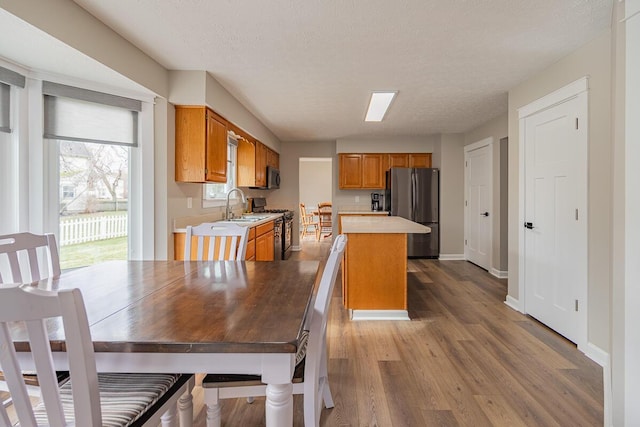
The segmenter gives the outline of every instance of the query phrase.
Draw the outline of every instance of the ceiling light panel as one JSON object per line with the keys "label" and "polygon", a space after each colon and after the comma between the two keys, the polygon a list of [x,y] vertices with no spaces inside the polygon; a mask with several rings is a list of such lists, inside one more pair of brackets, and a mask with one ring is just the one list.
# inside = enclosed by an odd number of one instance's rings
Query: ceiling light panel
{"label": "ceiling light panel", "polygon": [[370,122],[378,122],[382,121],[391,103],[395,97],[398,91],[379,91],[372,93],[367,112],[365,117],[365,121]]}

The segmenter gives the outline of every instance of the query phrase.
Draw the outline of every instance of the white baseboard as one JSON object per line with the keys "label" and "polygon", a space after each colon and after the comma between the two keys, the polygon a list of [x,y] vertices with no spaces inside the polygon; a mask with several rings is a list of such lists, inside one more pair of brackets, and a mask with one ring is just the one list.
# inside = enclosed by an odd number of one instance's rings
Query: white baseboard
{"label": "white baseboard", "polygon": [[301,251],[301,246],[297,245],[292,245],[291,248],[292,251]]}
{"label": "white baseboard", "polygon": [[440,254],[439,256],[439,260],[465,260],[465,255],[463,254]]}
{"label": "white baseboard", "polygon": [[357,321],[372,320],[410,320],[407,310],[355,310],[350,310],[351,314],[351,320]]}
{"label": "white baseboard", "polygon": [[603,373],[603,392],[604,402],[604,426],[609,427],[613,426],[613,422],[612,403],[613,399],[612,394],[612,385],[610,359],[610,355],[608,353],[592,343],[587,343],[586,349],[582,349],[585,355],[602,367]]}
{"label": "white baseboard", "polygon": [[591,343],[587,343],[586,349],[581,349],[585,355],[598,364],[603,367],[607,366],[609,362],[609,354],[605,351],[601,349],[597,346]]}
{"label": "white baseboard", "polygon": [[505,279],[508,278],[508,271],[503,271],[495,269],[496,268],[491,268],[489,272],[494,276],[501,279]]}
{"label": "white baseboard", "polygon": [[504,303],[511,308],[519,312],[523,313],[523,310],[521,309],[519,300],[516,299],[509,295],[508,294]]}

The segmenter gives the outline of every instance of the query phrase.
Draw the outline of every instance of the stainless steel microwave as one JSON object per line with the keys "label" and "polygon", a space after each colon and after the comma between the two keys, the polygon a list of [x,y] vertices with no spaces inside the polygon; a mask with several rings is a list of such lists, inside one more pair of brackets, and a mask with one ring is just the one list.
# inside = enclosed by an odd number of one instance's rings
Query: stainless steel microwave
{"label": "stainless steel microwave", "polygon": [[268,166],[267,169],[267,188],[270,189],[279,189],[280,185],[280,172],[278,169]]}

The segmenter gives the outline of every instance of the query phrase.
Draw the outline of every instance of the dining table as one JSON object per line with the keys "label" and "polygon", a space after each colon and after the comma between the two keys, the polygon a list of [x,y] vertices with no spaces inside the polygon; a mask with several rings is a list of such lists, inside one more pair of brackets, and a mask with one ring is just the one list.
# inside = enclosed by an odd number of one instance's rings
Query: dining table
{"label": "dining table", "polygon": [[[321,262],[307,260],[288,260],[268,262],[234,261],[110,261],[63,273],[59,278],[43,280],[29,285],[51,290],[77,288],[81,290],[87,312],[98,372],[175,373],[230,373],[260,375],[266,386],[265,422],[267,426],[287,426],[293,423],[292,379],[295,366],[295,357],[305,324],[314,289],[319,282]],[[64,334],[61,320],[49,319],[47,325],[57,371],[70,369],[65,356]],[[25,331],[17,328],[12,331],[24,369],[33,368]]]}

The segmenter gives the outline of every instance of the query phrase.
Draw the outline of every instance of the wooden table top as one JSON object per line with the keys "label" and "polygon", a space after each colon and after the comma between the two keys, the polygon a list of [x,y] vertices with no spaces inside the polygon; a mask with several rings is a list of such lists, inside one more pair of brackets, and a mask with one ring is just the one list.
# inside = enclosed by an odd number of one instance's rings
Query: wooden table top
{"label": "wooden table top", "polygon": [[[33,285],[47,289],[80,288],[85,300],[95,352],[214,353],[293,353],[306,316],[307,306],[319,277],[319,261],[285,261],[268,262],[193,262],[171,261],[112,261],[65,273],[57,279],[41,281]],[[54,350],[64,351],[64,334],[60,321],[51,320],[47,324]],[[15,345],[19,351],[28,351],[28,343]],[[15,338],[24,339],[24,331],[15,330]]]}

